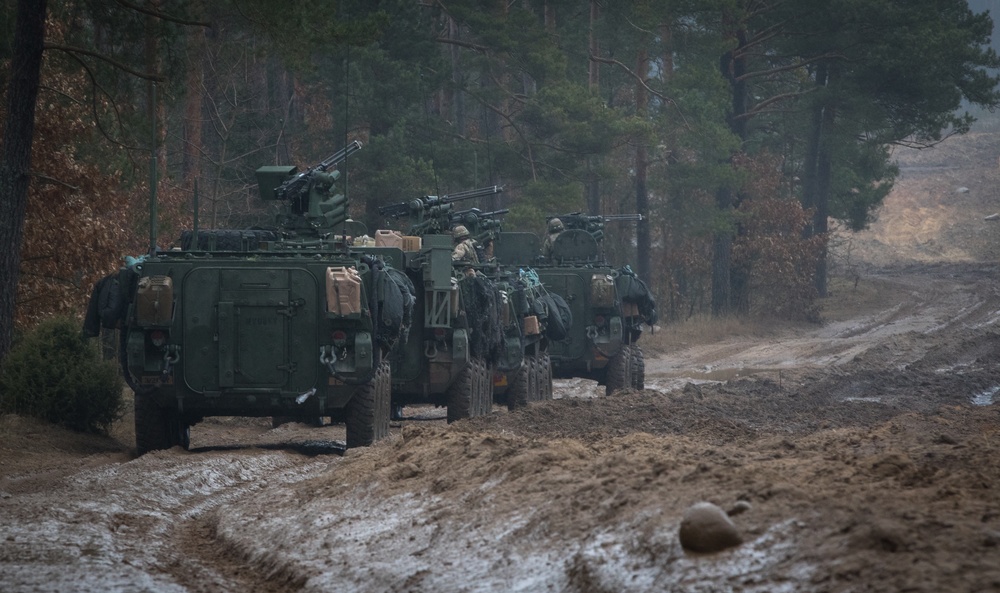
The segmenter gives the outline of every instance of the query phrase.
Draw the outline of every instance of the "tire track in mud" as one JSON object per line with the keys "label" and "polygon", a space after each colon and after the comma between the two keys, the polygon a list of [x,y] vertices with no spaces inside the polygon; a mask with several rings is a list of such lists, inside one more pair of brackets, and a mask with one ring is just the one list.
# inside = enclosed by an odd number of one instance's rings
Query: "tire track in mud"
{"label": "tire track in mud", "polygon": [[[928,337],[956,335],[973,330],[988,330],[1000,323],[1000,295],[992,279],[1000,277],[1000,267],[990,263],[910,265],[869,275],[869,283],[880,293],[890,294],[898,301],[845,321],[831,322],[789,337],[784,331],[776,337],[765,337],[753,340],[739,338],[679,350],[647,361],[647,384],[655,387],[675,389],[681,379],[700,381],[724,381],[734,377],[776,373],[791,368],[828,368],[840,366],[862,357],[875,346],[882,346],[886,365],[902,366],[920,359],[926,352]],[[849,302],[850,295],[839,295]]]}
{"label": "tire track in mud", "polygon": [[[218,536],[218,510],[253,496],[263,496],[267,489],[272,487],[283,489],[302,480],[308,479],[327,468],[326,460],[282,449],[300,449],[302,445],[290,444],[251,446],[252,452],[261,448],[278,450],[261,456],[276,456],[284,467],[278,471],[247,475],[245,480],[231,485],[222,491],[196,497],[187,501],[181,514],[188,518],[171,527],[162,539],[170,543],[157,557],[157,567],[191,593],[248,593],[288,593],[301,590],[304,583],[302,578],[292,574],[275,574],[258,569],[253,563],[249,563],[237,550]],[[232,458],[228,452],[205,451],[193,453],[193,457],[206,456],[196,461],[189,459],[183,463],[202,463],[213,467],[215,458],[223,462]]]}

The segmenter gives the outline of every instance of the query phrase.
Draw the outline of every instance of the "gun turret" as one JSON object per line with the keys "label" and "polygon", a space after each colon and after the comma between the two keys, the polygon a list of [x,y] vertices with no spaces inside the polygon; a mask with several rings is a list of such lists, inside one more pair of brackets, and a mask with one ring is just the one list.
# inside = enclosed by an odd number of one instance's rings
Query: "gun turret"
{"label": "gun turret", "polygon": [[411,225],[407,234],[416,236],[446,232],[452,224],[453,203],[457,202],[496,194],[503,191],[503,187],[494,185],[487,187],[459,192],[443,196],[426,196],[385,206],[379,208],[379,213],[388,218],[400,218],[408,215]]}
{"label": "gun turret", "polygon": [[345,160],[363,146],[359,141],[354,141],[318,164],[301,173],[293,166],[261,166],[256,172],[261,198],[267,200],[277,200],[283,202],[277,220],[277,226],[285,230],[304,231],[308,234],[332,228],[348,219],[348,200],[346,195],[334,192],[334,186],[341,173],[332,168]]}
{"label": "gun turret", "polygon": [[[324,173],[330,168],[345,160],[348,156],[361,149],[362,143],[356,140],[313,167],[285,181],[273,191],[275,198],[281,200],[294,200],[303,198],[308,193],[309,183],[315,177],[319,177],[316,173]],[[334,172],[333,181],[339,177],[339,172]]]}
{"label": "gun turret", "polygon": [[574,212],[557,216],[553,215],[546,217],[547,222],[553,218],[557,218],[562,222],[565,229],[574,229],[583,230],[589,233],[599,242],[603,239],[603,230],[605,222],[637,222],[643,220],[642,214],[598,215],[585,215],[580,212]]}

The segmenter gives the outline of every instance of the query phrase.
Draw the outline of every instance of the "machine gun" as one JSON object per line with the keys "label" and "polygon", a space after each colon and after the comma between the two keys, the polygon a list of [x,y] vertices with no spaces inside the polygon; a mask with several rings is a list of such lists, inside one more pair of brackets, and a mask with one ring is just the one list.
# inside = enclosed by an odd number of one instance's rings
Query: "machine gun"
{"label": "machine gun", "polygon": [[466,227],[475,242],[477,253],[481,262],[485,262],[491,259],[492,250],[488,249],[488,245],[497,238],[502,230],[502,221],[499,217],[509,212],[509,208],[486,212],[482,212],[477,207],[465,210],[451,213],[450,222],[452,226],[461,224]]}
{"label": "machine gun", "polygon": [[363,146],[359,141],[354,141],[318,164],[301,173],[293,166],[264,166],[257,169],[256,173],[261,199],[281,202],[275,225],[284,230],[313,234],[332,229],[348,219],[348,196],[333,192],[334,184],[341,174],[336,170],[329,171]]}
{"label": "machine gun", "polygon": [[400,218],[408,215],[411,225],[407,234],[417,236],[428,234],[437,234],[446,232],[450,229],[452,221],[453,203],[466,200],[498,194],[503,191],[503,187],[495,185],[483,188],[468,190],[443,196],[426,196],[385,206],[379,208],[379,214],[391,218]]}
{"label": "machine gun", "polygon": [[604,233],[603,230],[605,222],[637,222],[643,220],[642,214],[600,215],[585,215],[581,212],[574,212],[562,215],[546,217],[546,222],[554,218],[558,218],[562,222],[565,229],[568,230],[574,229],[583,230],[591,234],[599,243],[603,238]]}
{"label": "machine gun", "polygon": [[481,231],[497,231],[501,230],[502,221],[497,218],[509,212],[509,209],[502,209],[486,212],[482,212],[477,207],[465,210],[451,213],[450,218],[450,223],[452,226],[460,224],[464,225],[469,230],[471,235],[475,236]]}
{"label": "machine gun", "polygon": [[[362,143],[356,140],[313,167],[292,177],[284,182],[274,190],[275,199],[291,201],[305,197],[308,192],[310,182],[317,173],[324,173],[330,168],[345,160],[348,156],[361,149]],[[333,180],[339,177],[339,173],[333,176]]]}

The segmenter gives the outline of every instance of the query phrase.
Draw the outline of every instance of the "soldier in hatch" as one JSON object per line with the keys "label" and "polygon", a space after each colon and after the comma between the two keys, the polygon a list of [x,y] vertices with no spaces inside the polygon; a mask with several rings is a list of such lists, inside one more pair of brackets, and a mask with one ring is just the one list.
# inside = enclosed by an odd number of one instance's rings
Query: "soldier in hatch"
{"label": "soldier in hatch", "polygon": [[[452,256],[452,262],[465,262],[471,264],[478,264],[479,260],[474,243],[467,228],[463,225],[457,225],[453,230],[453,238],[454,246]],[[466,275],[475,275],[474,269],[470,266],[465,269]]]}
{"label": "soldier in hatch", "polygon": [[565,230],[562,221],[558,218],[553,218],[549,220],[547,228],[548,234],[543,242],[542,249],[543,256],[547,259],[551,259],[553,245],[557,237]]}

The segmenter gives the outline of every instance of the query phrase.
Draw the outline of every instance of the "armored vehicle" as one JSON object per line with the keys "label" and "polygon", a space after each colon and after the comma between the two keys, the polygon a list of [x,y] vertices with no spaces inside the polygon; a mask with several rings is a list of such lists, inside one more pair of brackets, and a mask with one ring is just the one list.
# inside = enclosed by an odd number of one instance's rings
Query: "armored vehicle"
{"label": "armored vehicle", "polygon": [[501,216],[506,213],[506,209],[482,213],[477,207],[452,214],[452,223],[465,226],[481,247],[480,260],[487,264],[483,271],[494,279],[502,294],[502,321],[504,332],[504,346],[494,374],[494,402],[506,404],[511,409],[526,406],[529,402],[552,399],[553,394],[549,342],[565,338],[572,321],[570,309],[558,295],[549,293],[541,283],[536,272],[527,266],[505,265],[504,260],[495,256],[496,242],[503,233]]}
{"label": "armored vehicle", "polygon": [[208,416],[265,416],[307,419],[326,417],[346,423],[347,447],[366,446],[389,434],[391,369],[386,356],[403,330],[401,292],[382,256],[349,248],[345,237],[336,233],[347,224],[347,198],[334,190],[339,173],[331,168],[361,146],[355,143],[303,173],[291,166],[263,167],[256,172],[261,197],[281,205],[275,230],[204,230],[187,239],[185,249],[153,252],[130,262],[119,272],[122,366],[126,380],[135,392],[135,426],[137,453],[189,444],[189,427]]}
{"label": "armored vehicle", "polygon": [[[543,391],[541,365],[533,366],[531,361],[541,350],[541,334],[535,324],[532,335],[525,337],[523,319],[529,312],[526,307],[518,308],[515,290],[502,290],[512,285],[511,279],[503,275],[489,255],[490,235],[499,229],[497,217],[505,211],[484,213],[475,208],[459,212],[454,211],[453,203],[497,193],[502,189],[495,186],[441,197],[429,196],[384,207],[380,211],[384,216],[409,219],[408,236],[400,238],[410,245],[416,239],[421,246],[406,253],[405,271],[415,286],[416,302],[413,327],[408,340],[390,355],[393,372],[392,400],[397,409],[409,404],[428,403],[447,406],[448,421],[487,414],[492,410],[495,384],[502,392],[508,388],[507,373],[535,368],[530,389],[539,394]],[[474,260],[455,261],[453,254],[453,236],[444,233],[459,225],[465,226],[480,248]],[[527,398],[528,384],[515,379],[513,391],[521,401]]]}
{"label": "armored vehicle", "polygon": [[605,217],[571,213],[559,216],[562,228],[551,240],[551,247],[546,246],[547,256],[540,256],[543,247],[537,236],[531,233],[502,233],[497,242],[496,253],[499,260],[534,265],[541,282],[550,293],[560,296],[571,310],[573,322],[563,339],[553,340],[549,347],[553,377],[582,377],[592,379],[605,386],[607,395],[620,388],[644,388],[644,360],[642,351],[637,343],[644,323],[655,323],[655,303],[644,283],[627,267],[617,269],[609,265],[600,247],[605,222],[609,220],[635,220],[637,215]]}

